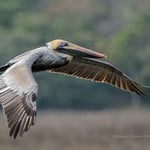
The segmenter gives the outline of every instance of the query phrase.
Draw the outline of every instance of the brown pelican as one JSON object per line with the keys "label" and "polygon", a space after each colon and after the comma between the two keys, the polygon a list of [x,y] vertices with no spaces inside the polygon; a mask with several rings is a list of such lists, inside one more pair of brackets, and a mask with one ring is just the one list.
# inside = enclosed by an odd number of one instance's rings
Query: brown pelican
{"label": "brown pelican", "polygon": [[63,40],[54,40],[47,43],[47,45],[24,53],[12,59],[4,65],[0,67],[0,71],[3,72],[0,78],[0,100],[2,107],[7,119],[8,125],[10,129],[10,136],[15,139],[17,137],[21,137],[23,133],[27,131],[31,126],[35,124],[36,118],[36,99],[38,91],[38,86],[33,76],[32,72],[45,71],[59,73],[90,80],[97,82],[107,83],[114,86],[127,91],[135,93],[139,95],[150,94],[150,88],[141,85],[137,83],[124,74],[111,64],[107,62],[100,60],[107,57],[105,55],[79,46]]}

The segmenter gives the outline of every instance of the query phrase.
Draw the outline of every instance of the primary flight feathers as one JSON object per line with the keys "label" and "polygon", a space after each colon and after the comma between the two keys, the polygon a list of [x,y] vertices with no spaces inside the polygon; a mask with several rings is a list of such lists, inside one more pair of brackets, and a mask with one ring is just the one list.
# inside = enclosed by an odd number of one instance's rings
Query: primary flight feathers
{"label": "primary flight feathers", "polygon": [[8,125],[10,129],[10,136],[14,138],[22,136],[24,132],[28,131],[30,127],[35,124],[36,120],[36,99],[38,91],[38,86],[32,74],[34,72],[42,71],[46,71],[64,74],[84,79],[93,80],[91,81],[106,83],[114,86],[126,91],[135,93],[141,96],[141,95],[150,94],[150,88],[141,85],[137,83],[124,74],[111,64],[107,62],[101,60],[101,58],[106,58],[106,55],[87,49],[63,40],[53,40],[55,41],[48,42],[46,46],[31,50],[16,57],[12,59],[4,65],[0,67],[0,71],[4,73],[0,77],[0,101],[7,119]]}

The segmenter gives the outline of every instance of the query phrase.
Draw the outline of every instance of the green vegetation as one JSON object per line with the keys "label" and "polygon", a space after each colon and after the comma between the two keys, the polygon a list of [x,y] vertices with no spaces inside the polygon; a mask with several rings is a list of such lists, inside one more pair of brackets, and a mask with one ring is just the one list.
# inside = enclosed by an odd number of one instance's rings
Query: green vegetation
{"label": "green vegetation", "polygon": [[[11,1],[7,0],[0,2],[0,57],[1,55],[0,64],[7,62],[11,58],[23,52],[43,45],[48,41],[59,38],[61,38],[95,50],[100,51],[108,55],[108,61],[109,61],[117,66],[123,71],[137,81],[150,86],[150,71],[149,67],[150,63],[150,29],[149,31],[150,23],[150,12],[149,14],[150,4],[149,0],[138,1],[134,0],[131,1],[127,0],[114,1],[98,0],[78,0],[74,1],[62,0],[16,0]],[[123,107],[131,105],[134,98],[129,93],[123,92],[113,87],[110,87],[106,85],[75,79],[53,74],[45,73],[34,74],[39,84],[39,91],[38,104],[40,104],[41,108],[64,108],[87,109],[103,109],[107,107]],[[147,99],[142,99],[141,104],[149,104]]]}

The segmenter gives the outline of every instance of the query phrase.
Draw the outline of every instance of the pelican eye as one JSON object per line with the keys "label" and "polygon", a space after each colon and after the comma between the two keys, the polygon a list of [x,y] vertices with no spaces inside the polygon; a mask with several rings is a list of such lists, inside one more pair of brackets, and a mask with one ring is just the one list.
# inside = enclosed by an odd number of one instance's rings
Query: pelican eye
{"label": "pelican eye", "polygon": [[57,48],[58,49],[62,49],[66,46],[70,46],[69,45],[67,42],[61,42]]}
{"label": "pelican eye", "polygon": [[68,46],[68,43],[66,42],[61,42],[60,45],[60,47]]}
{"label": "pelican eye", "polygon": [[64,41],[63,46],[68,46],[68,44],[69,43],[65,42]]}

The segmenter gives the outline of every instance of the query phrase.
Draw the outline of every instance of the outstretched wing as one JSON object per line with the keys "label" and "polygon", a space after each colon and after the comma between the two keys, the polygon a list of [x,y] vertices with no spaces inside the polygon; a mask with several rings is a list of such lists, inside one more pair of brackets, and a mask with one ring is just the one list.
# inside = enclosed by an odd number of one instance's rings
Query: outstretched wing
{"label": "outstretched wing", "polygon": [[36,99],[38,88],[37,84],[34,79],[31,70],[31,66],[23,62],[18,62],[6,70],[2,76],[0,76],[0,101],[2,105],[4,113],[5,113],[7,118],[8,126],[10,129],[10,136],[14,138],[14,139],[18,136],[20,137],[25,132],[33,125],[35,124],[36,116]]}
{"label": "outstretched wing", "polygon": [[107,62],[102,61],[98,59],[86,58],[77,58],[75,57],[71,62],[64,66],[58,68],[54,68],[49,70],[51,72],[62,73],[68,75],[91,80],[97,82],[107,83],[114,86],[126,91],[133,92],[139,95],[148,94],[150,94],[150,88],[148,87],[143,86],[137,83],[124,74],[115,67],[109,63]]}

